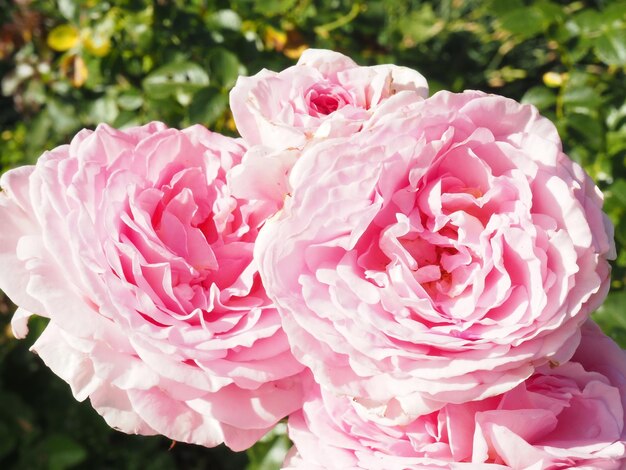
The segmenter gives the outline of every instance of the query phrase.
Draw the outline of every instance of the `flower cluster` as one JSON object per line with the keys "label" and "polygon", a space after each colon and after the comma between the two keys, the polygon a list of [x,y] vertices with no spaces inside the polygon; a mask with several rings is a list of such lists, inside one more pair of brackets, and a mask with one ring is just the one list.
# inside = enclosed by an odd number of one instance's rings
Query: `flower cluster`
{"label": "flower cluster", "polygon": [[46,364],[69,384],[77,400],[88,399],[110,425],[127,433],[162,434],[175,440],[213,446],[224,443],[236,451],[249,447],[285,416],[294,445],[284,468],[323,469],[538,469],[569,468],[620,469],[626,465],[626,355],[588,319],[607,294],[614,248],[611,225],[602,210],[602,195],[586,173],[564,154],[556,128],[531,106],[477,91],[428,93],[426,81],[417,71],[392,65],[362,67],[335,51],[307,50],[297,64],[279,73],[267,71],[239,79],[231,93],[231,111],[242,139],[229,138],[196,126],[179,131],[158,123],[118,131],[104,124],[41,156],[36,165],[12,170],[1,177],[0,287],[20,306],[11,323],[18,338],[27,335],[27,318],[36,313],[50,320],[33,347]]}

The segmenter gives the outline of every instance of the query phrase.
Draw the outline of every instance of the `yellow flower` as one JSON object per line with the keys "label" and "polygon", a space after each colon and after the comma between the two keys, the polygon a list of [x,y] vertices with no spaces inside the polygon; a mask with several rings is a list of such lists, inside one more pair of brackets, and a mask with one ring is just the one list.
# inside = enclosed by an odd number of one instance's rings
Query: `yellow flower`
{"label": "yellow flower", "polygon": [[70,49],[77,45],[80,39],[79,31],[75,26],[68,24],[63,24],[52,29],[48,35],[47,39],[47,43],[50,48],[56,51],[62,52]]}

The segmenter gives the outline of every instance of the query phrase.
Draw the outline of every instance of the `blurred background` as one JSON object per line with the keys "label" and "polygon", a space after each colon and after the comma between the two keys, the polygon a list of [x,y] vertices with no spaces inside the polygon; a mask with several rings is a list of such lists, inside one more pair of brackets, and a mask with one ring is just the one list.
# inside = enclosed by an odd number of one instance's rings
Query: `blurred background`
{"label": "blurred background", "polygon": [[[0,0],[0,173],[18,165],[31,164],[45,150],[69,141],[78,130],[104,121],[118,128],[160,119],[175,128],[200,123],[222,133],[235,135],[234,123],[228,109],[228,93],[239,74],[254,74],[262,68],[280,70],[294,63],[306,47],[327,48],[343,52],[362,65],[393,63],[418,69],[428,79],[432,91],[474,89],[497,93],[536,106],[558,126],[566,152],[583,166],[605,193],[605,209],[615,223],[618,259],[614,262],[612,288],[606,304],[594,315],[605,331],[626,347],[626,222],[626,1],[474,0],[409,1],[299,0],[60,0],[56,1]],[[75,402],[67,385],[55,376],[27,349],[45,326],[44,320],[31,321],[31,333],[26,341],[14,340],[8,323],[15,307],[0,293],[0,469],[276,469],[290,444],[280,432],[284,426],[246,453],[235,454],[225,448],[207,449],[154,437],[128,436],[110,429],[88,404]]]}

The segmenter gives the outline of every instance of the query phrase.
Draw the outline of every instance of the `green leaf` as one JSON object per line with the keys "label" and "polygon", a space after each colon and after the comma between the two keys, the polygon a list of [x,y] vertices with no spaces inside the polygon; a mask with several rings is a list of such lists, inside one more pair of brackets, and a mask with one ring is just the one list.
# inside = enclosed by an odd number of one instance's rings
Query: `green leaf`
{"label": "green leaf", "polygon": [[246,470],[279,470],[281,467],[287,452],[291,446],[291,444],[286,434],[286,427],[285,423],[278,423],[273,430],[261,439],[260,441],[247,451],[249,462]]}
{"label": "green leaf", "polygon": [[229,102],[228,95],[212,87],[208,87],[197,92],[194,96],[189,108],[189,116],[191,123],[200,123],[206,126],[213,124],[226,110]]}
{"label": "green leaf", "polygon": [[607,125],[610,129],[617,129],[623,126],[626,126],[626,101],[619,107],[612,107],[608,112],[606,121]]}
{"label": "green leaf", "polygon": [[626,207],[626,180],[622,179],[616,179],[610,187],[606,195],[607,198],[613,197],[619,201],[622,206]]}
{"label": "green leaf", "polygon": [[58,8],[59,12],[68,20],[72,21],[76,19],[77,3],[75,0],[57,0]]}
{"label": "green leaf", "polygon": [[609,30],[605,32],[599,37],[594,40],[594,51],[601,61],[609,65],[622,66],[626,65],[626,29],[622,29],[618,30]]}
{"label": "green leaf", "polygon": [[499,24],[501,28],[515,35],[525,38],[530,38],[542,32],[547,26],[544,16],[541,11],[535,8],[522,8],[520,9],[512,10],[500,17]]}
{"label": "green leaf", "polygon": [[63,470],[72,467],[84,461],[87,456],[86,450],[74,440],[65,435],[59,434],[50,434],[42,444],[49,457],[48,464],[49,470]]}
{"label": "green leaf", "polygon": [[133,111],[139,109],[143,105],[144,101],[143,96],[139,90],[135,89],[130,89],[123,92],[118,96],[117,101],[118,106],[122,109],[128,111]]}
{"label": "green leaf", "polygon": [[148,96],[155,98],[165,98],[175,95],[178,91],[193,92],[205,87],[209,84],[209,75],[201,66],[193,62],[173,62],[159,68],[150,73],[142,82],[143,88]]}
{"label": "green leaf", "polygon": [[116,119],[113,123],[113,127],[117,128],[121,128],[135,126],[140,126],[146,123],[144,119],[141,115],[134,111],[121,110],[119,114]]}
{"label": "green leaf", "polygon": [[[607,132],[606,138],[607,144],[607,153],[611,156],[617,158],[619,153],[626,152],[626,127],[617,131]],[[624,204],[626,207],[626,202]]]}
{"label": "green leaf", "polygon": [[604,128],[599,120],[586,114],[574,113],[569,113],[567,119],[568,126],[577,132],[583,137],[587,147],[596,150],[600,149],[602,147],[604,136]]}
{"label": "green leaf", "polygon": [[432,38],[442,31],[445,25],[444,21],[437,17],[430,4],[424,3],[419,10],[412,11],[407,15],[399,19],[398,26],[404,37],[404,42],[409,46],[422,43]]}
{"label": "green leaf", "polygon": [[613,219],[613,221],[616,225],[615,226],[615,238],[617,242],[622,244],[622,247],[626,242],[626,220],[624,220],[623,215],[617,220]]}
{"label": "green leaf", "polygon": [[57,99],[50,98],[48,102],[48,113],[51,118],[51,126],[58,134],[67,135],[74,133],[80,126],[80,122],[77,115],[75,107],[67,103]]}
{"label": "green leaf", "polygon": [[282,15],[288,12],[296,4],[297,0],[260,0],[255,2],[254,3],[254,11],[263,15],[267,17]]}
{"label": "green leaf", "polygon": [[612,337],[622,348],[626,348],[626,313],[624,307],[626,304],[626,291],[610,292],[604,303],[592,317],[598,323],[605,333]]}
{"label": "green leaf", "polygon": [[552,108],[556,102],[556,96],[554,92],[547,88],[542,86],[537,86],[530,89],[526,92],[522,98],[521,102],[525,104],[531,104],[537,107],[541,111]]}
{"label": "green leaf", "polygon": [[570,108],[569,111],[588,113],[600,107],[603,103],[603,101],[597,90],[584,84],[577,85],[577,84],[568,85],[563,94],[563,102],[565,106]]}
{"label": "green leaf", "polygon": [[105,96],[100,98],[99,98],[92,102],[86,107],[87,111],[87,115],[85,117],[85,122],[92,124],[96,124],[104,122],[111,124],[115,121],[119,113],[119,109],[114,98],[110,96]]}
{"label": "green leaf", "polygon": [[524,8],[524,4],[522,0],[508,0],[505,2],[501,0],[489,0],[485,2],[485,7],[487,11],[491,14],[495,16],[501,16],[513,10],[522,9]]}
{"label": "green leaf", "polygon": [[41,153],[51,132],[52,124],[52,120],[47,109],[43,109],[29,124],[28,129],[28,137],[25,142],[25,149],[27,154],[34,161]]}
{"label": "green leaf", "polygon": [[235,12],[229,9],[225,9],[217,11],[210,17],[208,22],[210,26],[229,30],[238,31],[241,29],[242,23],[241,17]]}
{"label": "green leaf", "polygon": [[590,9],[584,9],[575,15],[571,21],[568,21],[568,25],[573,32],[577,34],[582,34],[586,35],[598,31],[603,25],[603,18],[597,11]]}
{"label": "green leaf", "polygon": [[229,89],[233,86],[239,75],[240,64],[236,55],[222,48],[215,48],[211,53],[209,60],[209,68],[213,81],[215,82],[224,88]]}
{"label": "green leaf", "polygon": [[562,21],[565,17],[565,13],[561,6],[546,0],[540,0],[533,3],[533,8],[537,9],[541,14],[543,16],[543,20],[546,25],[558,21]]}
{"label": "green leaf", "polygon": [[602,17],[606,24],[616,22],[626,22],[626,1],[617,1],[613,0],[602,10]]}

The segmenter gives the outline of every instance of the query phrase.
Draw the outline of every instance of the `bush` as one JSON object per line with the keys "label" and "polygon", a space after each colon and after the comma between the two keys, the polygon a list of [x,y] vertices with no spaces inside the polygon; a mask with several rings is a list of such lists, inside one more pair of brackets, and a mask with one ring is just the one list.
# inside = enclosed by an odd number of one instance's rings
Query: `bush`
{"label": "bush", "polygon": [[[0,11],[0,171],[32,162],[46,149],[67,142],[78,129],[106,122],[119,127],[159,120],[180,128],[197,122],[229,135],[236,132],[228,107],[228,93],[239,74],[254,74],[263,67],[278,70],[293,64],[306,46],[339,50],[362,64],[393,63],[418,69],[429,79],[432,93],[442,88],[458,91],[472,87],[534,104],[558,126],[567,153],[585,167],[605,193],[605,208],[615,224],[618,252],[609,299],[594,317],[624,348],[626,344],[626,252],[620,248],[626,243],[626,1],[474,0],[412,1],[292,0],[191,0],[112,0],[104,3],[93,0],[23,0],[4,4]],[[67,387],[27,351],[27,343],[11,339],[8,326],[12,308],[6,299],[0,302],[0,466],[4,468],[241,468],[260,469],[276,467],[286,445],[285,437],[271,437],[248,452],[249,458],[221,448],[210,450],[154,438],[125,436],[109,429],[88,404],[75,404]],[[45,324],[42,319],[33,325],[33,339]]]}

